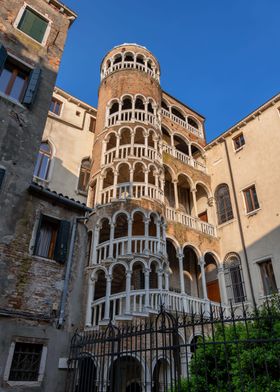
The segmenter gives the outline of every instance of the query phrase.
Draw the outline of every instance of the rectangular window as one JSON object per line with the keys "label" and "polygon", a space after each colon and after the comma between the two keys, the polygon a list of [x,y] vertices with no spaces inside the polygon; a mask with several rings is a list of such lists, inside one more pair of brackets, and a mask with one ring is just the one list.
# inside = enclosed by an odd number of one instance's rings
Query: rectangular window
{"label": "rectangular window", "polygon": [[95,132],[96,120],[95,118],[91,117],[90,118],[89,127],[89,131],[93,133]]}
{"label": "rectangular window", "polygon": [[28,343],[16,342],[15,345],[13,357],[10,370],[9,377],[9,381],[38,381],[42,352],[43,348],[43,344],[34,344]]}
{"label": "rectangular window", "polygon": [[48,216],[42,215],[41,216],[38,229],[36,239],[34,254],[35,255],[46,258],[55,260],[62,263],[66,261],[67,252],[69,235],[70,228],[70,224],[68,221],[60,220]]}
{"label": "rectangular window", "polygon": [[62,107],[62,102],[56,99],[57,98],[52,98],[52,99],[49,110],[53,113],[59,116],[60,116]]}
{"label": "rectangular window", "polygon": [[252,185],[252,186],[248,188],[243,191],[246,205],[246,209],[247,213],[249,213],[259,208],[259,204],[256,191],[255,185]]}
{"label": "rectangular window", "polygon": [[243,134],[244,133],[242,133],[237,136],[233,138],[233,141],[235,150],[239,150],[244,144],[245,146],[245,140]]}
{"label": "rectangular window", "polygon": [[40,43],[42,43],[44,39],[48,25],[49,21],[44,18],[33,10],[27,7],[26,7],[19,22],[17,26],[17,28],[35,40]]}
{"label": "rectangular window", "polygon": [[0,191],[4,180],[4,179],[6,171],[4,168],[0,167]]}
{"label": "rectangular window", "polygon": [[8,57],[5,62],[4,66],[0,75],[0,91],[6,95],[20,102],[22,102],[25,93],[27,88],[30,73],[30,69],[29,69],[12,58]]}
{"label": "rectangular window", "polygon": [[261,275],[263,285],[264,295],[270,295],[277,292],[277,287],[274,274],[272,263],[271,259],[268,259],[259,263],[259,264]]}

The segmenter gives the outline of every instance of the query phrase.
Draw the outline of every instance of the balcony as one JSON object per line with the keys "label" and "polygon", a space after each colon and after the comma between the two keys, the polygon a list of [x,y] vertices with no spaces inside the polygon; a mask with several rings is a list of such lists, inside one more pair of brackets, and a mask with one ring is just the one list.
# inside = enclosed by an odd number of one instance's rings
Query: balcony
{"label": "balcony", "polygon": [[[192,297],[186,294],[176,293],[167,290],[151,289],[147,292],[146,290],[134,290],[130,291],[129,300],[127,298],[127,293],[125,292],[110,295],[109,300],[110,317],[112,320],[135,316],[147,316],[151,313],[157,313],[159,310],[162,303],[168,311],[190,314],[194,313],[194,314],[200,315],[202,311],[205,314],[209,313],[209,307],[210,301],[199,298]],[[106,298],[104,297],[92,302],[91,306],[92,312],[92,327],[97,326],[104,318],[105,312]],[[219,316],[220,308],[220,304],[211,301],[212,310],[215,316]]]}
{"label": "balcony", "polygon": [[127,109],[111,114],[109,114],[107,118],[107,127],[109,127],[120,124],[124,122],[139,122],[152,125],[155,127],[159,127],[159,123],[155,115],[147,111],[139,109]]}
{"label": "balcony", "polygon": [[177,159],[190,166],[191,166],[197,170],[199,170],[203,172],[204,173],[206,173],[206,166],[193,158],[171,146],[165,143],[163,143],[163,151],[171,155]]}
{"label": "balcony", "polygon": [[197,230],[205,234],[215,237],[217,236],[215,226],[207,222],[205,222],[195,217],[193,217],[187,214],[180,211],[174,209],[170,207],[166,207],[166,218],[168,221],[172,221],[174,222],[183,224],[185,226],[189,227],[189,228]]}
{"label": "balcony", "polygon": [[105,152],[104,159],[104,164],[106,165],[110,164],[116,159],[118,159],[123,160],[129,158],[127,157],[140,158],[145,158],[150,160],[154,162],[155,160],[160,161],[160,157],[158,153],[155,148],[154,148],[140,144],[135,144],[132,146],[129,144],[125,145],[122,145],[117,148],[117,147],[111,149]]}
{"label": "balcony", "polygon": [[203,131],[200,129],[194,127],[187,122],[175,115],[171,112],[163,108],[161,110],[162,115],[169,118],[174,122],[187,130],[196,136],[200,138],[204,138]]}

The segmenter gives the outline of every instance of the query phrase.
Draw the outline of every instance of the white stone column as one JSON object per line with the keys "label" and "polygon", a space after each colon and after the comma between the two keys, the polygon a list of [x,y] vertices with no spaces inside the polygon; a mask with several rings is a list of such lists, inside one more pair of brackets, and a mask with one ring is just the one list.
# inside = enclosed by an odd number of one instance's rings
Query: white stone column
{"label": "white stone column", "polygon": [[88,281],[88,289],[87,298],[86,317],[86,327],[91,327],[92,325],[92,303],[94,299],[94,295],[95,285],[96,279],[92,279],[91,276],[89,276]]}
{"label": "white stone column", "polygon": [[144,218],[145,234],[145,246],[144,253],[148,254],[150,253],[149,246],[149,225],[150,219],[148,218]]}
{"label": "white stone column", "polygon": [[132,252],[132,226],[133,222],[131,218],[129,218],[128,221],[128,247],[127,252],[129,256]]}
{"label": "white stone column", "polygon": [[149,305],[149,284],[150,268],[149,270],[148,268],[144,270],[145,278],[145,310],[148,311]]}
{"label": "white stone column", "polygon": [[196,198],[196,194],[197,190],[194,188],[191,189],[193,203],[194,215],[197,219],[198,215],[197,209]]}
{"label": "white stone column", "polygon": [[200,256],[202,257],[199,257],[199,264],[201,272],[201,278],[202,286],[203,298],[206,300],[208,300],[207,287],[205,272],[205,263],[204,256]]}
{"label": "white stone column", "polygon": [[118,101],[119,106],[118,115],[118,122],[117,120],[118,124],[121,120],[122,105],[122,102],[120,101]]}
{"label": "white stone column", "polygon": [[221,302],[225,304],[228,303],[227,296],[225,280],[224,274],[224,270],[223,265],[220,265],[218,268],[218,278],[220,293],[221,298]]}
{"label": "white stone column", "polygon": [[161,292],[163,288],[162,280],[164,279],[162,279],[163,277],[163,271],[162,269],[158,269],[157,271],[158,283],[158,288]]}
{"label": "white stone column", "polygon": [[113,247],[114,233],[115,225],[116,224],[112,223],[110,225],[110,236],[109,253],[109,258],[112,259],[113,259]]}
{"label": "white stone column", "polygon": [[118,170],[114,170],[113,188],[113,199],[116,199],[117,197],[117,188],[118,174],[119,174]]}
{"label": "white stone column", "polygon": [[156,230],[157,246],[157,253],[161,252],[160,251],[161,245],[161,232],[160,227],[161,223],[159,219],[157,219],[156,224]]}
{"label": "white stone column", "polygon": [[188,144],[188,154],[190,158],[192,158],[191,145],[192,144]]}
{"label": "white stone column", "polygon": [[92,242],[93,240],[92,246],[92,250],[90,260],[90,265],[96,264],[98,263],[97,256],[97,248],[99,241],[99,235],[101,227],[100,225],[95,225],[93,232],[93,237]]}
{"label": "white stone column", "polygon": [[111,283],[112,279],[111,275],[107,275],[106,278],[106,289],[105,306],[105,317],[104,315],[105,320],[109,320],[110,316],[110,303],[111,287]]}
{"label": "white stone column", "polygon": [[103,185],[104,176],[100,174],[101,175],[97,176],[96,183],[96,204],[101,204],[101,199],[102,195]]}
{"label": "white stone column", "polygon": [[147,197],[148,197],[148,176],[149,172],[147,168],[144,172],[145,189],[144,195]]}
{"label": "white stone column", "polygon": [[131,121],[134,122],[135,122],[135,104],[136,100],[134,97],[132,100],[132,112]]}
{"label": "white stone column", "polygon": [[130,169],[130,178],[129,193],[129,197],[133,197],[133,183],[134,169]]}
{"label": "white stone column", "polygon": [[105,155],[107,147],[107,143],[109,143],[103,139],[102,142],[101,157],[101,166],[105,164]]}
{"label": "white stone column", "polygon": [[133,158],[134,156],[134,145],[135,135],[135,131],[132,131],[131,134],[131,143],[130,154]]}
{"label": "white stone column", "polygon": [[175,205],[175,209],[178,210],[179,208],[178,190],[178,182],[179,181],[175,180],[173,182],[174,187],[174,191]]}
{"label": "white stone column", "polygon": [[117,160],[119,157],[119,151],[120,141],[120,137],[118,134],[116,137],[116,154],[115,156]]}
{"label": "white stone column", "polygon": [[180,283],[181,293],[184,294],[185,294],[185,290],[184,275],[183,263],[184,255],[182,254],[178,254],[179,268],[180,279]]}
{"label": "white stone column", "polygon": [[162,235],[163,251],[163,256],[166,257],[167,257],[166,241],[166,231],[167,225],[168,224],[164,223],[162,225]]}
{"label": "white stone column", "polygon": [[126,273],[126,308],[125,312],[127,315],[131,313],[130,305],[131,301],[130,293],[131,289],[131,281],[132,271],[128,270]]}

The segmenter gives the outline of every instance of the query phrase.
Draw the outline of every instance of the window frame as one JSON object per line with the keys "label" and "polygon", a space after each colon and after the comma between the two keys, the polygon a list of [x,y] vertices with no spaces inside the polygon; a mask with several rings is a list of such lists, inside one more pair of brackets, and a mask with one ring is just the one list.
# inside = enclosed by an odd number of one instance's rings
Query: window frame
{"label": "window frame", "polygon": [[[77,187],[77,191],[78,193],[83,195],[87,195],[89,186],[90,177],[91,169],[90,169],[83,167],[83,163],[84,161],[88,161],[90,164],[90,166],[92,166],[92,162],[90,158],[91,157],[86,157],[81,160],[81,164],[80,164],[78,180]],[[88,174],[88,182],[85,190],[80,188],[80,180],[81,176],[82,172],[85,180],[86,175],[84,174]]]}
{"label": "window frame", "polygon": [[[33,178],[37,181],[41,181],[42,183],[46,183],[50,181],[52,164],[54,155],[53,153],[53,149],[52,144],[48,141],[50,140],[44,140],[42,141],[41,142],[40,147],[38,152],[36,161],[33,174]],[[46,178],[44,178],[44,179],[36,175],[35,176],[35,171],[38,159],[40,154],[49,157],[48,162],[48,166],[46,172]],[[50,149],[50,154],[41,154],[41,145],[44,144],[48,144],[48,145]],[[42,157],[41,160],[42,162]]]}
{"label": "window frame", "polygon": [[[4,372],[3,379],[8,385],[13,386],[37,387],[41,385],[44,376],[47,356],[47,339],[40,339],[28,337],[14,337],[10,345],[8,356]],[[38,379],[35,381],[29,381],[19,380],[15,381],[9,380],[10,373],[16,345],[16,343],[39,344],[43,346],[42,349],[40,362],[38,374]]]}
{"label": "window frame", "polygon": [[[245,139],[244,134],[245,133],[241,132],[239,134],[232,138],[233,147],[235,152],[237,152],[243,149],[246,144],[246,140]],[[239,147],[236,146],[236,140],[242,136],[243,137],[244,143]]]}
{"label": "window frame", "polygon": [[[34,42],[42,46],[45,46],[47,42],[51,29],[52,23],[53,23],[51,19],[46,15],[43,14],[28,3],[24,2],[23,6],[21,7],[15,20],[13,25],[16,30],[23,34]],[[42,42],[40,42],[18,28],[18,26],[20,23],[22,19],[24,13],[26,9],[28,9],[35,14],[47,21],[47,26],[43,37]]]}
{"label": "window frame", "polygon": [[[258,269],[259,278],[260,282],[260,286],[262,291],[261,297],[268,297],[274,294],[279,292],[277,285],[276,277],[275,275],[274,260],[272,256],[267,256],[257,260],[256,262]],[[267,293],[266,294],[266,290],[262,273],[261,265],[267,262],[269,262],[271,263],[274,279],[276,289],[275,292]]]}
{"label": "window frame", "polygon": [[[230,190],[228,184],[224,183],[220,183],[216,188],[214,195],[215,196],[216,208],[218,225],[220,226],[232,221],[234,218],[233,208],[231,200]],[[221,220],[221,212],[219,206],[219,200],[218,193],[222,188],[226,188],[227,189],[230,206],[232,216],[224,221]],[[226,217],[231,216],[225,208],[225,213]],[[223,204],[225,207],[224,199],[223,197]]]}
{"label": "window frame", "polygon": [[[227,254],[225,258],[223,263],[223,267],[225,282],[226,287],[227,299],[233,301],[235,305],[241,303],[246,302],[247,298],[246,293],[246,288],[243,271],[241,259],[237,252],[232,252]],[[232,273],[233,269],[238,270],[238,273],[240,280],[238,285],[235,284],[232,279],[233,275]],[[235,296],[236,292],[236,287],[240,287],[243,293],[243,299],[238,298]],[[233,294],[231,299],[229,293]],[[227,280],[226,278],[227,275]]]}
{"label": "window frame", "polygon": [[54,112],[50,110],[51,107],[51,103],[50,105],[49,110],[49,114],[50,114],[56,117],[61,117],[63,110],[64,106],[64,102],[63,101],[59,99],[54,96],[52,96],[51,102],[52,104],[53,99],[54,100],[60,103],[60,109],[59,114],[57,114]]}
{"label": "window frame", "polygon": [[[256,184],[254,183],[242,189],[242,192],[245,209],[245,214],[248,216],[253,215],[258,211],[261,209],[259,200],[256,188]],[[254,199],[252,198],[252,194],[250,191],[250,198],[251,202],[253,202],[252,204],[255,208],[251,210],[248,209],[248,204],[245,191],[251,190],[254,186],[255,190],[258,205],[256,208]]]}

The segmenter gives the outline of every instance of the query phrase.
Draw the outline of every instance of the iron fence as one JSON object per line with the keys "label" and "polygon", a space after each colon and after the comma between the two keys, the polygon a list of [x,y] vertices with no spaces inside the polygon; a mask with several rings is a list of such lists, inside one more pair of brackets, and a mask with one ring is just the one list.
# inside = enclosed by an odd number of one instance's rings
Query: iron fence
{"label": "iron fence", "polygon": [[167,392],[242,391],[273,392],[280,391],[280,309],[278,300],[268,302],[260,309],[249,311],[242,305],[237,316],[237,309],[232,307],[227,318],[225,312],[221,307],[219,317],[211,310],[206,314],[171,314],[162,307],[158,315],[145,321],[139,319],[133,322],[118,322],[117,326],[111,322],[105,327],[100,327],[98,331],[76,332],[72,339],[68,364],[67,392]]}

